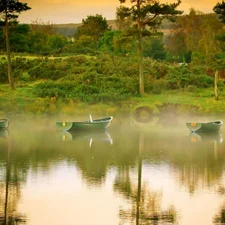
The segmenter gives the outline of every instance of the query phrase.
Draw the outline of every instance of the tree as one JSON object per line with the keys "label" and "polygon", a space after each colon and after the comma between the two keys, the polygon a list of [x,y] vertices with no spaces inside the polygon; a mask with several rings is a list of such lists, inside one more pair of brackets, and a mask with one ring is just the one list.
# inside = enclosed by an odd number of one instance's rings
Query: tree
{"label": "tree", "polygon": [[30,26],[31,27],[30,32],[28,36],[29,46],[29,50],[31,53],[47,55],[55,53],[60,53],[65,46],[65,45],[69,43],[69,42],[65,36],[57,34],[56,29],[56,28],[53,23],[47,22],[42,22],[42,21],[38,19],[34,21],[33,20]]}
{"label": "tree", "polygon": [[134,23],[133,22],[131,18],[120,18],[120,8],[115,9],[117,10],[116,13],[116,19],[115,23],[116,21],[116,25],[118,29],[119,30],[124,30],[128,27],[132,27],[130,26]]}
{"label": "tree", "polygon": [[99,49],[104,52],[112,53],[114,55],[118,53],[120,53],[121,50],[122,49],[117,47],[118,43],[118,39],[121,37],[122,33],[122,31],[118,30],[112,30],[114,31],[109,31],[105,32],[103,37],[99,40]]}
{"label": "tree", "polygon": [[10,48],[12,52],[28,52],[29,47],[28,46],[29,42],[28,41],[28,37],[30,30],[30,26],[27,24],[17,24],[19,23],[12,24],[10,23],[9,29],[10,35],[9,39],[10,43]]}
{"label": "tree", "polygon": [[218,90],[217,86],[218,78],[218,69],[222,67],[221,60],[218,59],[218,55],[222,52],[222,46],[219,41],[218,36],[220,36],[223,29],[222,23],[220,23],[216,14],[205,14],[192,8],[191,7],[189,15],[184,16],[180,17],[178,21],[177,21],[180,25],[184,33],[184,38],[186,46],[187,44],[187,48],[192,54],[192,65],[200,64],[204,64],[207,68],[207,70],[215,71],[215,78],[214,82],[215,92],[215,99],[218,100]]}
{"label": "tree", "polygon": [[82,21],[82,25],[78,27],[76,34],[75,32],[75,37],[86,36],[90,36],[92,37],[94,41],[98,41],[104,34],[106,31],[110,30],[108,25],[107,22],[106,18],[103,18],[102,15],[95,14],[97,15],[93,16],[91,15],[84,19]]}
{"label": "tree", "polygon": [[[131,6],[129,7],[121,5],[119,9],[117,9],[117,19],[118,17],[122,20],[127,18],[131,18],[135,25],[137,29],[138,52],[139,64],[139,89],[140,95],[144,95],[144,84],[143,67],[143,63],[142,59],[143,55],[143,46],[142,41],[143,33],[147,31],[155,30],[161,24],[162,20],[166,17],[172,20],[175,15],[182,14],[182,12],[176,9],[181,2],[180,0],[177,1],[177,3],[167,4],[161,3],[156,0],[131,0]],[[119,0],[121,4],[126,3],[128,0]]]}
{"label": "tree", "polygon": [[216,39],[217,35],[221,32],[222,28],[222,27],[221,23],[217,19],[215,14],[205,14],[192,8],[190,11],[189,15],[184,16],[178,19],[185,34],[185,42],[187,46],[187,47],[191,52],[200,53],[204,54],[210,59],[211,56],[219,51],[220,47],[220,45]]}
{"label": "tree", "polygon": [[170,52],[177,56],[185,56],[189,52],[193,54],[191,55],[198,54],[204,55],[204,60],[210,61],[213,56],[221,50],[221,44],[218,42],[217,37],[221,33],[222,29],[222,24],[218,20],[215,14],[205,14],[192,8],[191,8],[189,14],[184,16],[180,16],[171,30],[171,34],[167,37],[166,42],[167,47]]}
{"label": "tree", "polygon": [[158,35],[155,37],[149,37],[143,38],[143,56],[146,57],[150,57],[155,60],[165,60],[166,56],[166,52],[164,46],[163,40],[163,36],[162,35]]}
{"label": "tree", "polygon": [[177,19],[176,23],[173,24],[170,28],[170,34],[166,36],[165,43],[167,51],[171,54],[174,59],[175,56],[175,61],[182,62],[187,62],[186,56],[188,55],[188,51],[186,41],[185,39],[186,35],[179,21],[181,17]]}
{"label": "tree", "polygon": [[31,26],[31,30],[34,32],[38,32],[46,35],[51,35],[56,34],[56,29],[53,24],[49,21],[48,22],[44,22],[40,19],[35,19],[37,20],[32,21],[31,25],[29,26]]}
{"label": "tree", "polygon": [[24,11],[31,9],[26,3],[19,2],[18,0],[1,0],[0,3],[0,14],[5,24],[6,45],[8,64],[8,76],[9,84],[11,89],[14,89],[14,85],[12,73],[11,57],[10,52],[9,32],[9,21],[18,18],[18,14]]}
{"label": "tree", "polygon": [[[221,19],[221,22],[225,24],[225,4],[224,0],[221,2],[223,3],[218,3],[214,6],[213,11],[217,14],[219,15],[219,19]],[[217,85],[218,73],[218,69],[215,73],[215,99],[218,100],[218,90]],[[218,40],[223,41],[224,43],[225,39],[225,35],[224,33],[219,36],[218,35]]]}
{"label": "tree", "polygon": [[57,52],[58,51],[60,52],[68,42],[66,38],[66,37],[63,36],[58,34],[53,34],[55,35],[50,35],[48,38],[47,45],[49,46],[50,50],[54,52],[55,51]]}
{"label": "tree", "polygon": [[224,0],[221,2],[223,3],[218,3],[214,6],[213,10],[217,15],[218,13],[219,17],[224,24],[225,22],[225,4]]}
{"label": "tree", "polygon": [[[218,3],[214,6],[213,10],[215,13],[219,15],[219,20],[220,18],[221,22],[225,24],[225,3],[223,0],[222,3]],[[223,35],[222,33],[219,37],[218,35],[218,40],[225,42],[225,34],[223,31]]]}

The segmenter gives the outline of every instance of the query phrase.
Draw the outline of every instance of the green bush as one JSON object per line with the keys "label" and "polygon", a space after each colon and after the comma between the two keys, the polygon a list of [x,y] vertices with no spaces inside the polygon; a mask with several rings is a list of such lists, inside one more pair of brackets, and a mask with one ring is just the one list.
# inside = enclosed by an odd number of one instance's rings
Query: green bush
{"label": "green bush", "polygon": [[22,81],[30,81],[30,77],[28,73],[27,72],[23,72],[20,76],[20,78],[18,78]]}
{"label": "green bush", "polygon": [[202,75],[197,75],[191,74],[189,82],[189,85],[194,85],[198,87],[198,88],[202,88],[213,87],[214,83],[214,78],[207,75],[201,74]]}
{"label": "green bush", "polygon": [[8,65],[6,61],[1,61],[0,66],[0,81],[1,83],[5,83],[8,82]]}
{"label": "green bush", "polygon": [[116,88],[112,86],[113,82],[106,84],[104,84],[108,87],[104,89],[103,88],[101,89],[97,86],[85,83],[79,84],[75,81],[63,81],[65,80],[57,81],[51,81],[49,80],[35,85],[33,89],[33,93],[37,96],[43,98],[51,97],[60,98],[67,98],[92,103],[106,101],[114,101],[118,100],[125,99],[131,96],[132,94],[126,90],[123,86],[122,84],[120,88]]}

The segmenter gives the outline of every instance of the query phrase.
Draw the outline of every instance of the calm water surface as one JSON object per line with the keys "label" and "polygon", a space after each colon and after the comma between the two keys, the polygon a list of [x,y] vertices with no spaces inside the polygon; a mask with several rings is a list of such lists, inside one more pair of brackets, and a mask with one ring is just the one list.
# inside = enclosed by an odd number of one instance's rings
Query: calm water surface
{"label": "calm water surface", "polygon": [[169,118],[156,118],[145,124],[138,123],[130,118],[125,119],[114,118],[113,122],[106,132],[92,133],[63,133],[56,130],[54,119],[11,118],[9,132],[0,132],[0,224],[53,225],[100,225],[163,224],[198,225],[225,224],[225,153],[224,130],[221,134],[207,135],[191,135],[185,125],[186,120],[171,117]]}

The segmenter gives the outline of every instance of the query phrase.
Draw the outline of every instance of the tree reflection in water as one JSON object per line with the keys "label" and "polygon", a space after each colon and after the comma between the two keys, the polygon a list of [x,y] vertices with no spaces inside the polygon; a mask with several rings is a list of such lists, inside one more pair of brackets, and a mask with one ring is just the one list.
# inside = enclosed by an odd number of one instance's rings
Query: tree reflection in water
{"label": "tree reflection in water", "polygon": [[[222,145],[223,141],[222,135],[219,131],[218,133],[190,133],[188,137],[190,141],[188,145],[188,149],[182,157],[185,158],[186,163],[183,160],[183,165],[176,163],[180,176],[180,180],[183,185],[188,188],[191,194],[195,193],[196,189],[202,186],[208,187],[212,187],[218,182],[218,175],[220,175],[219,177],[222,177],[223,169],[223,161],[220,155],[223,151],[221,151],[223,147]],[[190,165],[189,160],[191,163]]]}
{"label": "tree reflection in water", "polygon": [[3,158],[0,159],[1,160],[5,159],[5,168],[2,168],[1,171],[5,171],[5,175],[1,174],[3,178],[0,182],[1,182],[0,203],[0,223],[4,225],[12,225],[20,223],[24,223],[27,221],[26,220],[25,216],[17,212],[17,204],[20,197],[20,189],[18,179],[18,170],[12,166],[12,139],[10,135],[8,135],[8,132],[4,132],[4,136],[5,140],[0,142],[1,149]]}
{"label": "tree reflection in water", "polygon": [[[221,133],[219,132],[217,133],[201,133],[199,134],[195,133],[191,133],[189,136],[191,142],[197,144],[201,144],[206,146],[208,146],[204,148],[207,149],[207,147],[209,147],[214,151],[211,151],[211,158],[210,156],[211,161],[217,161],[217,163],[210,163],[211,165],[217,165],[217,166],[221,164],[221,159],[218,155],[218,152],[220,148],[220,144],[223,142],[223,138]],[[220,212],[214,216],[213,221],[213,223],[218,224],[225,224],[225,203],[221,208]],[[208,175],[211,179],[209,180],[210,182],[208,185],[216,182],[211,182],[217,179],[218,173],[217,171],[217,173]],[[220,194],[224,195],[225,191],[225,188],[220,185],[219,186],[219,191],[218,189],[219,194]],[[192,186],[193,188],[190,188],[190,192],[194,192],[194,187],[197,186],[193,184]],[[207,166],[207,168],[211,168],[212,172],[214,171],[212,166],[211,167]],[[221,166],[221,178],[223,172]],[[186,174],[185,176],[187,180],[187,178]],[[200,178],[195,178],[198,179]]]}
{"label": "tree reflection in water", "polygon": [[[75,165],[82,176],[82,182],[86,182],[91,186],[102,186],[107,180],[107,176],[111,169],[116,176],[114,183],[114,191],[122,196],[125,203],[130,203],[128,208],[124,207],[119,210],[120,216],[121,224],[167,224],[178,223],[177,213],[174,207],[167,205],[165,210],[163,202],[165,195],[160,191],[153,191],[153,185],[149,185],[144,182],[145,176],[145,165],[152,166],[154,162],[160,165],[162,163],[168,165],[169,171],[174,182],[190,193],[200,192],[217,187],[217,184],[222,181],[224,172],[224,145],[215,140],[204,140],[203,136],[198,139],[192,138],[187,139],[187,134],[180,136],[173,132],[161,129],[159,133],[156,129],[149,130],[149,126],[145,126],[147,130],[138,132],[137,129],[118,129],[112,130],[111,134],[113,138],[106,141],[100,137],[86,136],[60,136],[60,143],[57,136],[55,143],[52,141],[55,133],[32,130],[34,132],[22,132],[18,137],[18,129],[14,129],[14,138],[13,155],[11,150],[12,146],[4,141],[0,142],[0,170],[4,175],[1,174],[0,189],[0,224],[14,224],[19,221],[26,221],[25,217],[17,212],[18,199],[20,198],[20,187],[22,179],[21,175],[26,179],[28,170],[33,170],[33,173],[38,173],[42,168],[47,174],[60,162],[66,162],[70,165]],[[221,212],[215,216],[215,221],[224,221],[224,207],[221,207]],[[150,178],[150,183],[154,181],[154,177]],[[7,159],[7,149],[8,151],[8,162]],[[155,179],[161,179],[156,176]]]}
{"label": "tree reflection in water", "polygon": [[70,141],[76,143],[76,146],[80,146],[74,152],[74,159],[78,168],[79,168],[82,174],[83,179],[88,185],[95,186],[101,186],[104,182],[106,178],[106,175],[110,160],[112,158],[112,154],[111,150],[113,143],[113,141],[109,133],[102,131],[97,132],[78,132],[70,133],[71,136]]}
{"label": "tree reflection in water", "polygon": [[122,221],[121,225],[127,222],[136,223],[136,225],[143,224],[158,224],[164,222],[171,223],[175,223],[176,219],[176,211],[172,205],[168,210],[162,210],[161,204],[161,200],[162,196],[161,193],[151,191],[148,186],[142,183],[142,163],[143,159],[142,158],[144,149],[145,141],[144,134],[140,132],[139,136],[138,157],[138,182],[136,183],[130,178],[130,174],[129,167],[125,167],[119,170],[118,175],[115,181],[114,186],[115,191],[123,194],[127,199],[131,201],[131,209],[120,209],[120,217]]}
{"label": "tree reflection in water", "polygon": [[220,212],[220,213],[217,214],[214,218],[213,222],[216,224],[225,224],[225,206],[223,206]]}

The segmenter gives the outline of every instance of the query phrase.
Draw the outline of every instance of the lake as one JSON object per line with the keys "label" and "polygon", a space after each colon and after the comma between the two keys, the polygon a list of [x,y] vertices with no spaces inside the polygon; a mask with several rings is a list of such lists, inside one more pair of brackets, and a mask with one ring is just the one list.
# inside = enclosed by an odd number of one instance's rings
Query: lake
{"label": "lake", "polygon": [[[197,225],[201,224],[208,225],[225,223],[225,154],[224,129],[221,133],[211,134],[190,134],[185,124],[188,120],[197,121],[197,117],[189,117],[181,118],[174,115],[160,117],[155,117],[145,123],[141,123],[130,117],[120,118],[115,117],[111,125],[105,132],[89,132],[77,133],[61,132],[56,129],[55,123],[57,118],[15,116],[10,119],[10,126],[8,131],[1,131],[0,136],[0,224],[53,225],[131,225],[164,224]],[[200,120],[217,120],[218,118],[214,116],[209,117],[205,116]]]}

